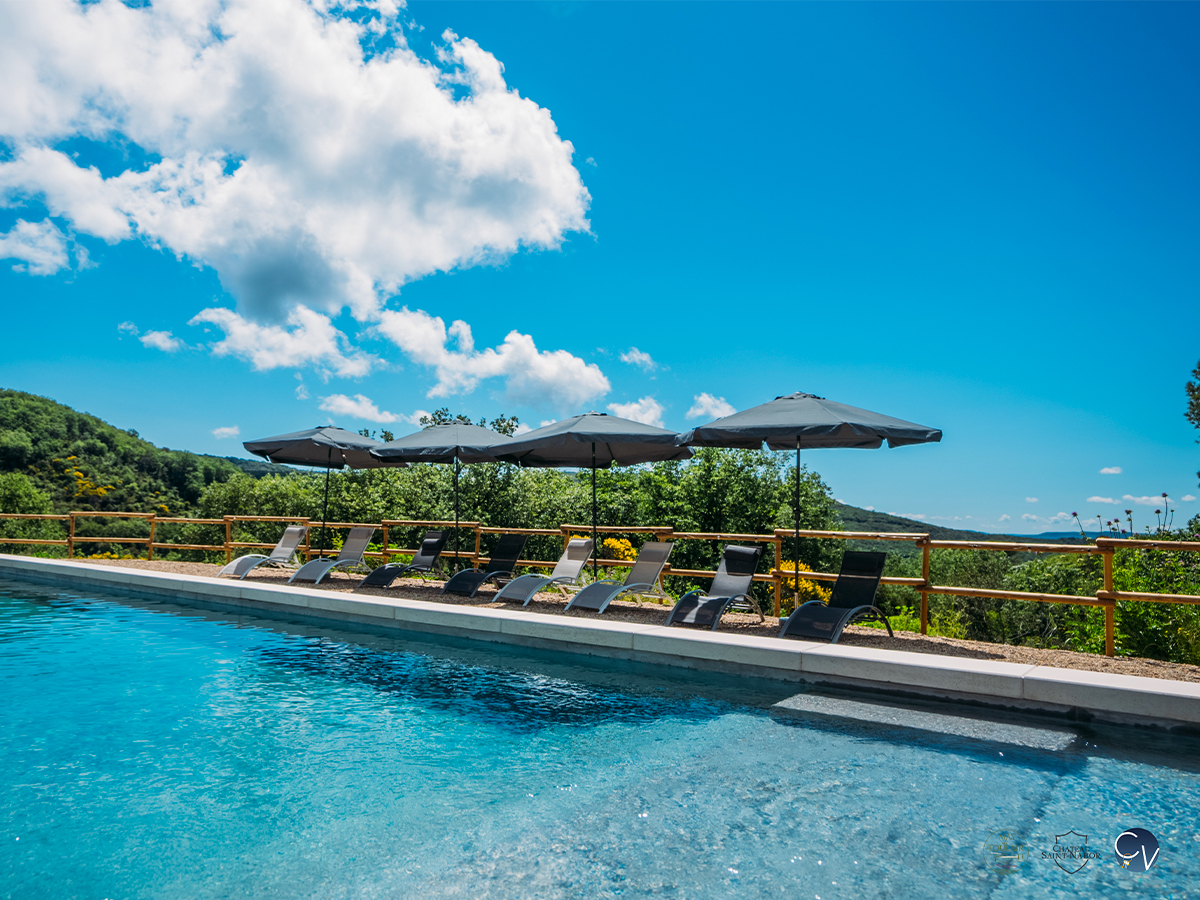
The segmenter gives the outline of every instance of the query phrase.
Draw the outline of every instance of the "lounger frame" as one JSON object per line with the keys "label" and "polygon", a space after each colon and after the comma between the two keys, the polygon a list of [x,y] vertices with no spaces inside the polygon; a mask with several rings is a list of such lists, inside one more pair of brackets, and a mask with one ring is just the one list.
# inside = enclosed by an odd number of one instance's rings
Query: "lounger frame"
{"label": "lounger frame", "polygon": [[710,588],[711,593],[698,589],[687,593],[675,604],[667,618],[666,625],[690,625],[698,627],[710,626],[712,631],[716,631],[724,614],[736,604],[741,604],[750,611],[757,613],[760,623],[764,618],[751,599],[749,591],[763,548],[727,545]]}
{"label": "lounger frame", "polygon": [[894,633],[887,617],[873,603],[878,588],[887,556],[882,552],[846,551],[843,557],[842,567],[828,602],[810,601],[799,606],[782,624],[778,637],[825,641],[836,644],[846,626],[858,621],[873,620],[883,622],[890,637]]}
{"label": "lounger frame", "polygon": [[333,559],[314,559],[302,566],[293,574],[288,583],[311,581],[315,585],[320,583],[327,575],[338,569],[347,570],[357,568],[369,571],[363,555],[368,547],[375,528],[370,526],[358,526],[350,529],[339,555]]}
{"label": "lounger frame", "polygon": [[372,587],[389,588],[396,579],[411,573],[430,573],[438,561],[449,538],[449,531],[426,531],[420,547],[410,563],[390,563],[374,568],[355,588]]}
{"label": "lounger frame", "polygon": [[571,539],[550,576],[530,574],[520,576],[507,583],[496,595],[496,601],[519,602],[523,606],[527,606],[535,594],[552,585],[562,587],[578,584],[581,575],[592,554],[594,544],[592,539]]}
{"label": "lounger frame", "polygon": [[443,584],[442,592],[474,597],[481,586],[486,583],[511,579],[529,535],[509,533],[502,535],[486,567],[464,570],[455,574]]}
{"label": "lounger frame", "polygon": [[670,600],[670,596],[661,589],[658,580],[673,548],[673,543],[659,542],[648,542],[642,546],[637,559],[623,582],[612,580],[600,580],[588,585],[574,595],[563,611],[574,609],[592,609],[601,615],[612,601],[625,594],[636,594],[646,596],[655,596]]}
{"label": "lounger frame", "polygon": [[231,575],[243,580],[252,571],[261,566],[266,566],[291,569],[298,568],[297,557],[300,545],[309,529],[308,526],[288,526],[270,555],[258,554],[249,554],[241,556],[227,564],[218,572],[218,576]]}

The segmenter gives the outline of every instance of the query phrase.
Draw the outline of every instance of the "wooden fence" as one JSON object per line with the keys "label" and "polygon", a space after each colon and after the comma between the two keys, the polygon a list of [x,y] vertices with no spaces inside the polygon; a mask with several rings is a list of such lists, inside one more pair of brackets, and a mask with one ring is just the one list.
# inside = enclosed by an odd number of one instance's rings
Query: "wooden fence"
{"label": "wooden fence", "polygon": [[[921,578],[883,577],[882,583],[910,586],[920,594],[920,633],[927,634],[929,595],[946,595],[1100,607],[1104,608],[1106,655],[1115,655],[1115,605],[1117,601],[1200,604],[1200,596],[1116,591],[1113,584],[1114,553],[1122,549],[1200,552],[1200,542],[1161,541],[1137,539],[1097,538],[1094,544],[1037,544],[1013,542],[935,540],[927,534],[801,530],[800,538],[911,542],[922,551]],[[196,519],[141,513],[78,511],[60,515],[0,514],[0,520],[37,520],[62,522],[68,535],[60,539],[0,537],[0,543],[65,547],[68,557],[75,557],[77,544],[118,544],[145,547],[146,558],[152,560],[156,550],[190,550],[222,554],[229,562],[237,551],[272,548],[275,544],[234,540],[234,530],[239,523],[307,524],[311,528],[300,551],[306,560],[335,551],[313,548],[312,536],[323,524],[303,517],[226,516],[220,519]],[[1103,584],[1094,596],[1052,594],[940,585],[930,583],[930,552],[935,549],[1087,554],[1102,556]],[[774,614],[780,614],[783,586],[797,577],[819,581],[835,581],[837,573],[809,572],[780,568],[784,540],[795,536],[794,530],[776,529],[772,535],[677,532],[670,526],[599,526],[600,534],[646,534],[660,541],[691,540],[767,544],[773,546],[776,565],[770,572],[756,574],[753,579],[774,585]],[[591,534],[591,525],[563,524],[557,529],[526,529],[491,527],[474,521],[459,521],[460,531],[469,533],[467,549],[443,551],[445,556],[458,557],[477,565],[490,561],[481,551],[484,534],[515,533],[559,537],[565,546],[572,535]],[[388,519],[378,523],[328,522],[323,527],[337,531],[364,526],[382,530],[378,548],[365,555],[387,562],[394,556],[414,554],[418,549],[391,546],[393,528],[454,528],[453,521]],[[224,541],[219,544],[191,544],[156,540],[156,527],[161,524],[224,526]],[[77,520],[94,518],[140,519],[149,525],[146,536],[85,536],[77,534]],[[714,570],[673,569],[668,563],[662,577],[713,578]],[[518,565],[551,569],[557,560],[521,559]],[[631,566],[630,560],[599,558],[599,564],[606,567]]]}

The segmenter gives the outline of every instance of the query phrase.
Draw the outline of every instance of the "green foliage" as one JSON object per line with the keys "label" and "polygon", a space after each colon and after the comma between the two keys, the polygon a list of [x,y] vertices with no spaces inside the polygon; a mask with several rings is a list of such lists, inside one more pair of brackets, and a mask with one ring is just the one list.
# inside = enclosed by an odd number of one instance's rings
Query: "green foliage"
{"label": "green foliage", "polygon": [[140,439],[134,431],[122,431],[93,416],[83,414],[48,399],[13,390],[0,390],[0,472],[21,472],[49,499],[54,512],[64,512],[75,509],[158,512],[165,515],[182,515],[192,510],[207,486],[238,474],[238,467],[224,459],[162,449]]}
{"label": "green foliage", "polygon": [[[51,500],[36,487],[28,477],[20,473],[0,473],[0,512],[23,514],[48,514],[52,512]],[[66,536],[60,522],[40,520],[0,520],[0,552],[11,553],[28,553],[33,545],[3,544],[3,538],[46,539],[60,539]]]}
{"label": "green foliage", "polygon": [[451,414],[447,407],[442,407],[430,414],[420,418],[419,423],[423,428],[439,425],[450,424],[475,424],[481,427],[486,427],[501,434],[513,436],[519,423],[519,418],[500,415],[489,423],[484,416],[476,423],[472,422],[470,418],[461,414]]}

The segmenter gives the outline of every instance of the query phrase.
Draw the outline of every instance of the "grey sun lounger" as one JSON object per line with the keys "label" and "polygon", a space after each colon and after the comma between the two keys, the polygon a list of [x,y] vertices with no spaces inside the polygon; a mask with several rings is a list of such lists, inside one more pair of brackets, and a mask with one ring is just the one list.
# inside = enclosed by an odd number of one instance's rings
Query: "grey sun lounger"
{"label": "grey sun lounger", "polygon": [[398,578],[412,572],[429,572],[437,562],[448,540],[449,535],[448,531],[433,530],[426,532],[420,547],[409,564],[396,563],[383,565],[376,568],[360,582],[357,588],[373,586],[387,588]]}
{"label": "grey sun lounger", "polygon": [[550,576],[527,574],[512,580],[500,590],[494,599],[520,603],[526,607],[535,594],[552,584],[571,585],[576,584],[592,553],[593,542],[591,538],[571,540]]}
{"label": "grey sun lounger", "polygon": [[873,603],[882,575],[887,554],[880,552],[847,551],[844,555],[840,572],[828,602],[812,601],[802,604],[784,621],[779,637],[826,641],[836,643],[845,627],[855,621],[872,620],[883,622],[890,637],[893,633],[887,618]]}
{"label": "grey sun lounger", "polygon": [[762,553],[762,548],[727,545],[709,591],[694,590],[682,596],[671,611],[666,621],[666,625],[691,625],[716,630],[723,615],[734,605],[757,612],[750,601],[749,593],[755,571]]}
{"label": "grey sun lounger", "polygon": [[668,597],[658,586],[658,579],[673,547],[673,543],[648,542],[642,546],[636,561],[623,582],[605,580],[592,583],[577,593],[564,609],[593,609],[601,614],[613,600],[622,595],[629,593]]}
{"label": "grey sun lounger", "polygon": [[244,555],[230,562],[219,571],[218,577],[226,575],[236,576],[243,579],[254,569],[260,566],[267,566],[287,568],[295,568],[297,564],[295,558],[308,530],[308,526],[289,526],[269,555],[257,554]]}
{"label": "grey sun lounger", "polygon": [[523,534],[504,534],[498,542],[486,567],[460,571],[450,578],[443,587],[443,592],[473,596],[484,583],[511,578],[528,537]]}
{"label": "grey sun lounger", "polygon": [[374,527],[365,526],[351,528],[337,557],[333,559],[314,559],[302,566],[289,580],[289,584],[297,581],[317,584],[335,569],[367,568],[363,556],[375,531]]}

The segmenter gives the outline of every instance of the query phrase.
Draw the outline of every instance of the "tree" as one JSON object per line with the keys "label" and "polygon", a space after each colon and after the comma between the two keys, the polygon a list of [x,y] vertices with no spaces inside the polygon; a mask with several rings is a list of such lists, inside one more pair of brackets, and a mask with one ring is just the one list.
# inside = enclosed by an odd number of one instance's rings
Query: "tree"
{"label": "tree", "polygon": [[[1185,416],[1196,428],[1200,429],[1200,361],[1191,374],[1198,380],[1187,382],[1186,389],[1188,400],[1188,404]],[[1200,479],[1199,471],[1196,478]]]}
{"label": "tree", "polygon": [[424,428],[438,425],[453,424],[464,424],[469,425],[476,424],[480,427],[487,427],[501,434],[512,436],[519,424],[519,419],[514,416],[510,417],[501,414],[489,423],[484,416],[476,423],[463,414],[450,414],[448,407],[442,407],[427,415],[421,417],[419,424]]}

